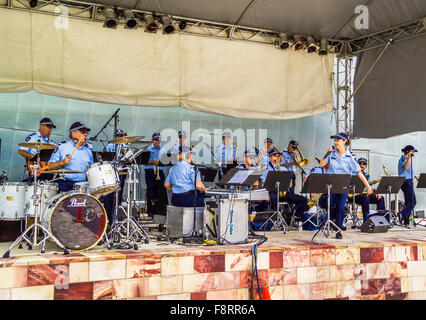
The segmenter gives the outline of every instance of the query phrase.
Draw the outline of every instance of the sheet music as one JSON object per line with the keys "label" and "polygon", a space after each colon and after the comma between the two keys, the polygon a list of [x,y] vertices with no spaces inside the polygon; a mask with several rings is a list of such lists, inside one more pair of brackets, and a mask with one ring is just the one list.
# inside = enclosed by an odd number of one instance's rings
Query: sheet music
{"label": "sheet music", "polygon": [[239,170],[228,182],[228,184],[242,184],[246,181],[248,177],[254,170]]}

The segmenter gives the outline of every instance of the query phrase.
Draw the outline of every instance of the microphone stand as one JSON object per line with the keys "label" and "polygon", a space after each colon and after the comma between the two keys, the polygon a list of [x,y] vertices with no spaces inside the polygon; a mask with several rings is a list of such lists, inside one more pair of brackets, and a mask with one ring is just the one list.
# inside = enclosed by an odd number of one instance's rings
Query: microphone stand
{"label": "microphone stand", "polygon": [[118,111],[119,113],[120,108],[115,111],[115,112],[109,119],[105,124],[95,136],[88,139],[92,141],[97,139],[98,135],[107,127],[113,118],[114,118],[114,132],[116,131],[118,122],[119,122],[118,115]]}

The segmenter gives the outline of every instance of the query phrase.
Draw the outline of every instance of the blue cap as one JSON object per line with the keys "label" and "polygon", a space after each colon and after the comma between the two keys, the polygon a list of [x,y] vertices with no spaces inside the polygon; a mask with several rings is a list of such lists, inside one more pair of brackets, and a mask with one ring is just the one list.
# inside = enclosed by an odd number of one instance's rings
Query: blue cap
{"label": "blue cap", "polygon": [[154,134],[153,132],[152,139],[153,140],[159,140],[161,137],[160,133],[156,132]]}
{"label": "blue cap", "polygon": [[357,162],[359,163],[363,162],[367,164],[368,164],[368,163],[367,159],[366,159],[362,157],[358,159]]}
{"label": "blue cap", "polygon": [[298,146],[298,142],[294,140],[292,140],[289,142],[289,146],[294,147],[292,148],[297,148]]}
{"label": "blue cap", "polygon": [[341,132],[335,135],[330,137],[332,139],[342,139],[347,141],[348,142],[349,142],[349,138],[347,134],[343,132]]}
{"label": "blue cap", "polygon": [[121,129],[117,129],[115,132],[115,136],[120,135],[124,136],[125,134],[125,132]]}
{"label": "blue cap", "polygon": [[41,118],[40,124],[47,125],[45,126],[56,128],[56,126],[55,126],[50,118],[43,118],[42,120]]}
{"label": "blue cap", "polygon": [[277,150],[273,149],[275,150],[271,150],[273,151],[269,152],[269,156],[277,155],[281,155],[281,153]]}
{"label": "blue cap", "polygon": [[412,145],[408,145],[406,146],[402,149],[400,150],[404,153],[407,153],[412,151],[414,152],[418,152],[418,150],[416,150]]}
{"label": "blue cap", "polygon": [[86,125],[80,122],[74,122],[71,126],[69,130],[69,132],[72,132],[78,130],[83,131],[81,132],[87,131],[87,132],[91,131],[91,129],[87,127],[86,126]]}
{"label": "blue cap", "polygon": [[181,138],[182,137],[186,137],[186,132],[184,131],[179,131],[178,133],[178,137]]}
{"label": "blue cap", "polygon": [[264,141],[264,143],[271,142],[269,143],[273,143],[273,142],[271,138],[266,138]]}

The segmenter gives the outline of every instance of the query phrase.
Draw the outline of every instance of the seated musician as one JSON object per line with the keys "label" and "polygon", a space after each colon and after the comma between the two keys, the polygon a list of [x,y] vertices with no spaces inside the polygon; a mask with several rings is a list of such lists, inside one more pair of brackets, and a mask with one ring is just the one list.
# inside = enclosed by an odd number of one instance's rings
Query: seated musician
{"label": "seated musician", "polygon": [[[52,128],[56,128],[51,119],[49,118],[43,118],[40,122],[39,129],[38,131],[27,136],[25,142],[31,143],[32,142],[39,142],[44,143],[55,144],[55,142],[50,139]],[[37,149],[30,148],[20,147],[18,151],[18,155],[19,155],[26,159],[27,163],[27,167],[29,164],[29,160],[33,158],[37,153]],[[38,180],[49,180],[53,178],[53,175],[49,174],[42,174],[38,178]],[[24,181],[26,181],[31,177],[27,175]]]}
{"label": "seated musician", "polygon": [[178,163],[171,168],[163,186],[168,190],[173,192],[171,200],[173,206],[182,207],[193,207],[194,203],[195,189],[197,190],[196,201],[196,207],[204,207],[204,199],[207,192],[203,182],[201,180],[201,176],[199,172],[197,172],[196,184],[194,189],[195,173],[194,166],[190,164],[192,161],[192,152],[191,148],[186,148],[181,146],[179,149],[178,158]]}
{"label": "seated musician", "polygon": [[[308,211],[309,209],[307,204],[308,200],[306,197],[296,194],[290,190],[291,186],[292,186],[290,181],[289,189],[282,197],[280,194],[280,201],[284,201],[295,205],[295,213],[296,217],[302,219],[304,212]],[[281,154],[278,150],[274,150],[269,153],[269,158],[270,160],[268,165],[268,169],[262,177],[262,182],[265,183],[269,171],[282,171],[280,165]],[[269,206],[272,210],[276,210],[277,196],[277,192],[269,192],[270,200]]]}
{"label": "seated musician", "polygon": [[[359,194],[355,196],[355,204],[361,205],[363,214],[363,221],[367,221],[369,214],[369,204],[377,204],[377,210],[385,210],[385,206],[384,199],[381,195],[377,195],[373,193],[369,195],[365,194]],[[361,171],[369,183],[371,183],[369,178],[369,174],[364,170],[366,170],[368,161],[364,158],[359,158],[357,161],[360,166]],[[352,196],[348,197],[348,202],[353,202]],[[386,217],[389,221],[389,217],[387,214]]]}
{"label": "seated musician", "polygon": [[[280,163],[281,167],[286,167],[287,171],[291,171],[295,173],[295,165],[298,165],[297,164],[294,157],[295,157],[295,151],[297,150],[298,146],[298,142],[292,139],[289,143],[287,148],[282,150],[281,154],[282,152],[283,161]],[[296,186],[296,181],[295,174],[294,174],[292,180],[292,186],[291,191],[294,192],[295,184]]]}
{"label": "seated musician", "polygon": [[63,178],[56,181],[58,184],[58,191],[63,192],[71,190],[76,182],[87,181],[87,179],[85,171],[89,165],[93,164],[92,146],[86,142],[88,133],[90,129],[80,122],[74,122],[69,129],[69,134],[70,140],[61,142],[58,147],[52,155],[49,161],[48,166],[49,170],[53,170],[62,167],[68,170],[81,172],[82,173],[65,174]]}

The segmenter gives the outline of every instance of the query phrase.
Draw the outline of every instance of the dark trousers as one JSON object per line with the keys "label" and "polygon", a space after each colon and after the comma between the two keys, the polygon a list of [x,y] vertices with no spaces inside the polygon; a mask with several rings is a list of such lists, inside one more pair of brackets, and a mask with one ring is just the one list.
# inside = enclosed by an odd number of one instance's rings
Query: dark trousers
{"label": "dark trousers", "polygon": [[402,216],[406,219],[408,219],[414,208],[416,204],[416,198],[413,185],[413,180],[411,179],[406,179],[401,187],[401,189],[404,195],[404,198],[405,206],[402,212],[401,211]]}
{"label": "dark trousers", "polygon": [[74,186],[75,182],[71,180],[65,179],[60,179],[56,181],[58,184],[58,192],[66,192],[72,190]]}
{"label": "dark trousers", "polygon": [[[194,205],[194,193],[195,192],[192,191],[181,194],[172,194],[172,198],[171,201],[173,206],[182,207],[193,207]],[[204,204],[205,194],[197,190],[196,205],[196,207],[204,207]]]}
{"label": "dark trousers", "polygon": [[[159,170],[159,174],[160,180],[156,180],[157,175],[155,174],[153,169],[145,169],[145,179],[147,188],[146,191],[146,213],[151,216],[153,216],[153,205],[152,201],[162,198],[162,194],[166,194],[166,190],[164,186],[165,176],[163,170]],[[167,194],[166,196],[166,202],[167,200]]]}
{"label": "dark trousers", "polygon": [[[103,204],[108,217],[108,224],[110,225],[112,224],[115,205],[115,192],[111,193],[101,197],[100,200]],[[126,177],[125,175],[121,175],[120,177],[119,175],[120,183],[120,189],[118,192],[118,204],[119,206],[122,202],[122,198],[124,185],[125,183]]]}
{"label": "dark trousers", "polygon": [[[295,215],[300,218],[302,218],[304,213],[308,211],[309,209],[308,204],[307,206],[308,200],[306,197],[296,194],[290,191],[288,191],[284,197],[280,198],[281,201],[284,201],[292,204],[295,205]],[[275,192],[271,192],[269,193],[270,199],[270,208],[275,211],[277,207],[277,193]]]}
{"label": "dark trousers", "polygon": [[[342,228],[345,215],[345,206],[348,196],[348,194],[331,194],[330,201],[330,217],[336,224],[339,228]],[[328,209],[328,194],[324,194],[319,198],[319,203],[320,207],[324,209]]]}
{"label": "dark trousers", "polygon": [[[365,222],[366,221],[370,213],[369,209],[369,205],[372,204],[376,204],[377,206],[377,210],[385,210],[385,204],[383,195],[380,199],[377,199],[376,195],[372,194],[370,195],[362,194],[360,195],[356,195],[355,198],[355,203],[361,206],[363,214],[363,218]],[[353,202],[352,197],[348,200],[351,204]],[[386,218],[389,218],[387,214]]]}

